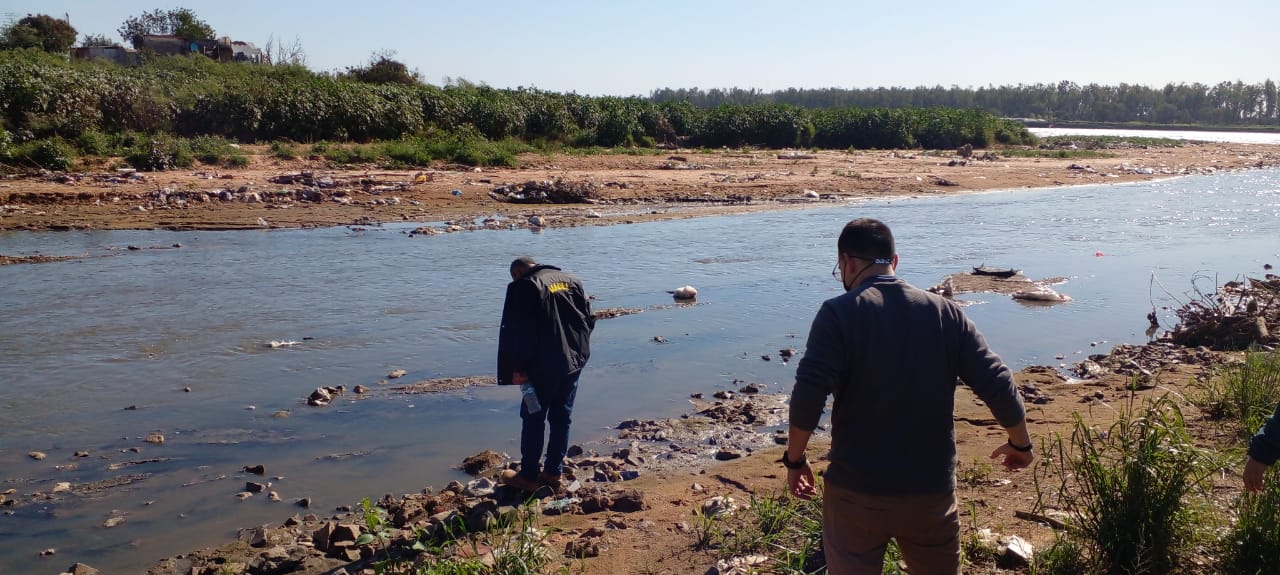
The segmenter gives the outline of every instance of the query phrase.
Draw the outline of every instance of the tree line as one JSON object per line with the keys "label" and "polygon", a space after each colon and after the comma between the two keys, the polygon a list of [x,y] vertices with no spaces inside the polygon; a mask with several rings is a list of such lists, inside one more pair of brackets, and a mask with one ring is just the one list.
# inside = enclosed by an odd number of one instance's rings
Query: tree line
{"label": "tree line", "polygon": [[1280,103],[1275,82],[1268,79],[1261,83],[1223,82],[1213,85],[1197,83],[1171,83],[1159,88],[1127,84],[1112,86],[1093,84],[1082,85],[1067,81],[1057,83],[971,88],[932,86],[853,89],[837,88],[805,89],[794,88],[769,92],[753,89],[661,89],[651,92],[649,98],[656,102],[684,101],[706,108],[727,104],[743,105],[769,103],[793,105],[808,108],[839,108],[843,107],[892,108],[917,107],[976,108],[1004,117],[1083,122],[1165,124],[1196,124],[1230,126],[1280,126]]}

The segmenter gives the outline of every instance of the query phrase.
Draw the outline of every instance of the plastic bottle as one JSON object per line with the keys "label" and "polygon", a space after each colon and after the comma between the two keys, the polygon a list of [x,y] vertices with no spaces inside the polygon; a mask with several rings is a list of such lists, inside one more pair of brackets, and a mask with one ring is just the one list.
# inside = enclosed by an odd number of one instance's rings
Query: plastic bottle
{"label": "plastic bottle", "polygon": [[536,413],[542,410],[542,408],[539,402],[533,384],[525,383],[520,386],[523,398],[524,405],[528,413]]}

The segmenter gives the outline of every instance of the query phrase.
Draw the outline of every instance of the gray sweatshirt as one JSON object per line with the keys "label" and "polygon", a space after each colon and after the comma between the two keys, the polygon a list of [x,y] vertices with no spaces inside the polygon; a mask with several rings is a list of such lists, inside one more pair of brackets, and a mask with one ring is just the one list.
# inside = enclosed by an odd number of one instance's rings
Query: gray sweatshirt
{"label": "gray sweatshirt", "polygon": [[829,395],[834,396],[831,421],[832,447],[824,480],[848,489],[876,495],[905,495],[949,492],[955,488],[956,447],[953,419],[954,393],[958,377],[984,401],[1002,427],[1011,427],[1025,420],[1024,406],[1008,369],[957,305],[937,295],[916,288],[893,276],[874,276],[847,293],[824,302],[812,324],[805,353],[798,366],[790,407],[790,423],[804,430],[815,430]]}

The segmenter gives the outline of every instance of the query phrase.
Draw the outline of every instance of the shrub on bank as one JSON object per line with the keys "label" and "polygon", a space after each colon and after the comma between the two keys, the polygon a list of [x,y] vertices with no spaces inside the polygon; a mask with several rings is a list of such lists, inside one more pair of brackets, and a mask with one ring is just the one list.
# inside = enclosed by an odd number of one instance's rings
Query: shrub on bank
{"label": "shrub on bank", "polygon": [[812,110],[781,104],[727,105],[705,110],[686,102],[654,102],[644,98],[594,97],[526,89],[504,90],[466,84],[442,86],[361,83],[296,67],[218,63],[203,57],[155,58],[140,67],[122,67],[106,62],[67,61],[27,50],[0,51],[0,122],[27,139],[60,137],[74,141],[89,133],[81,150],[100,149],[103,141],[95,133],[226,137],[238,141],[354,142],[395,141],[436,129],[447,133],[467,130],[448,154],[454,161],[505,164],[513,146],[506,141],[558,143],[578,147],[651,147],[658,144],[711,147],[736,146],[854,148],[952,147],[968,143],[980,148],[997,142],[1019,144],[1035,140],[1022,126],[976,110],[914,109],[885,110],[847,109]]}

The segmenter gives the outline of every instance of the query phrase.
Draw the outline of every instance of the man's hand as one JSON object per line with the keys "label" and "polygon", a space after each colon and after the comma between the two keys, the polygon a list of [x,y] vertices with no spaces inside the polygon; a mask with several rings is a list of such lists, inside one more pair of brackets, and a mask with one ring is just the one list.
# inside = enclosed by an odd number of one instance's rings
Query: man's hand
{"label": "man's hand", "polygon": [[513,372],[512,377],[512,383],[516,385],[521,385],[530,381],[524,372]]}
{"label": "man's hand", "polygon": [[788,469],[788,482],[789,492],[794,496],[802,500],[809,500],[817,494],[813,472],[807,463],[798,469]]}
{"label": "man's hand", "polygon": [[1260,492],[1263,487],[1263,476],[1268,466],[1258,461],[1251,457],[1248,457],[1244,468],[1243,477],[1245,490],[1251,492]]}
{"label": "man's hand", "polygon": [[990,454],[990,459],[999,459],[1003,456],[1001,463],[1008,470],[1014,470],[1027,467],[1034,459],[1033,453],[1029,451],[1023,452],[1016,449],[1006,441]]}

